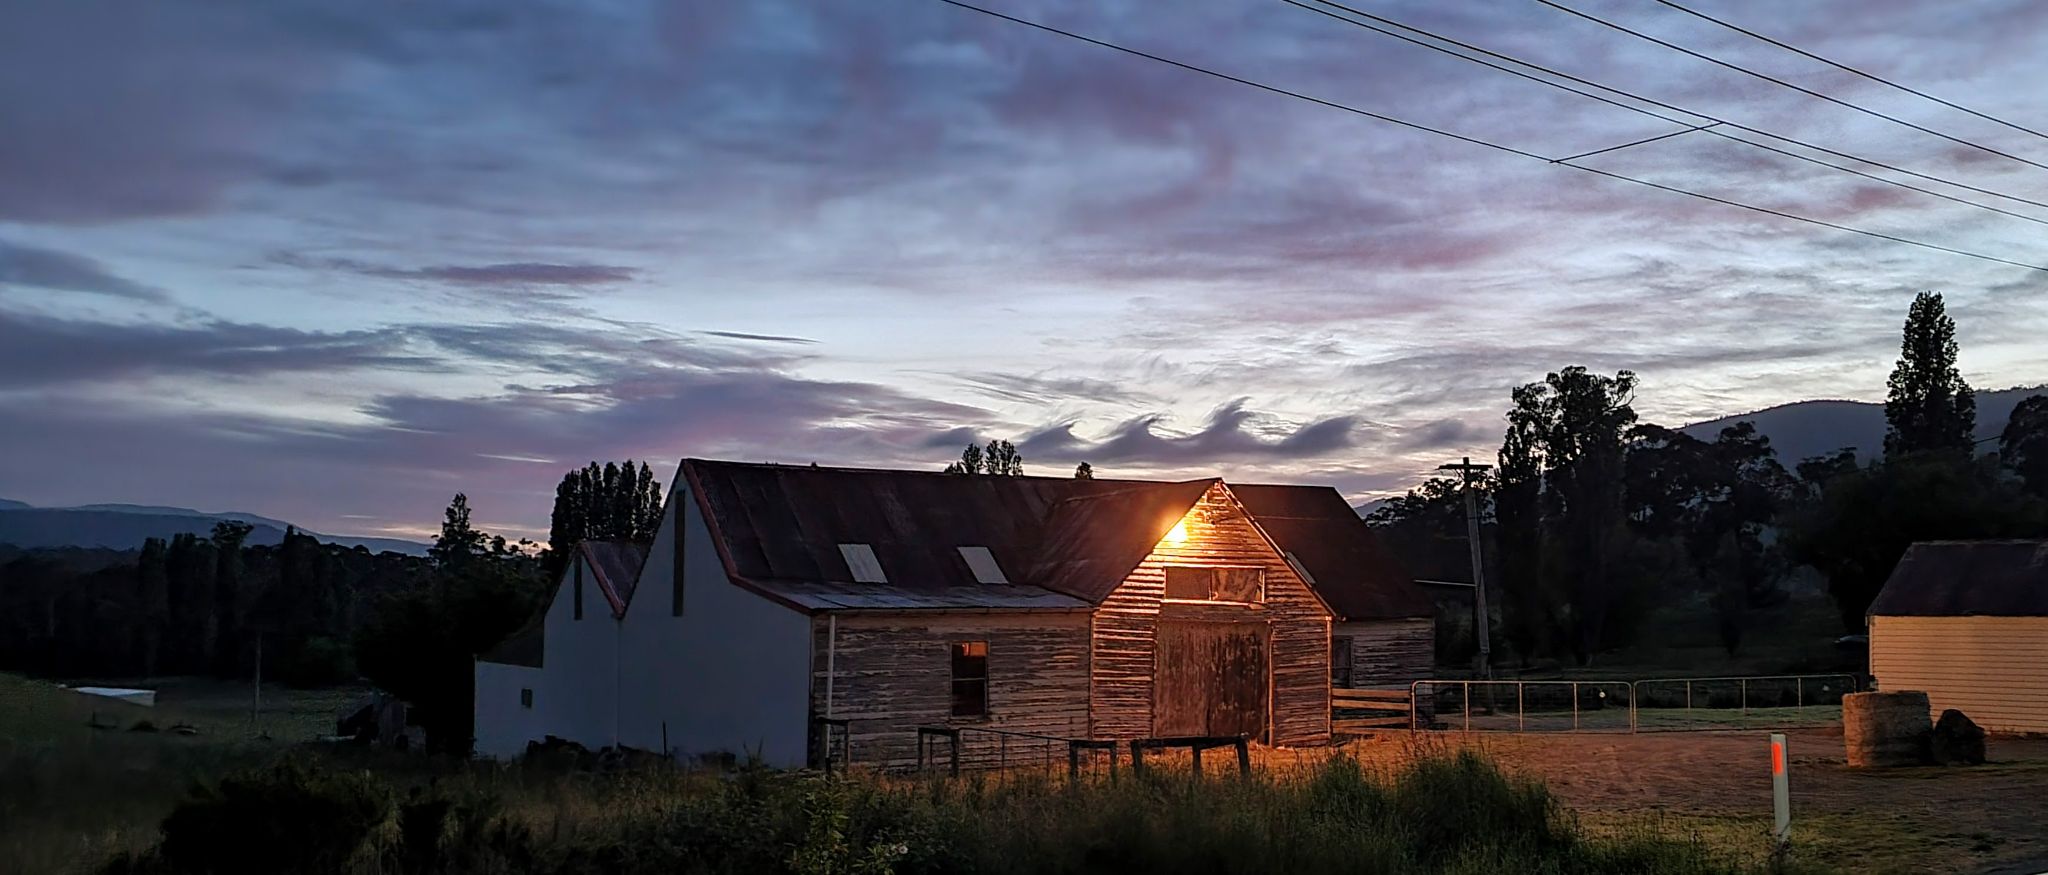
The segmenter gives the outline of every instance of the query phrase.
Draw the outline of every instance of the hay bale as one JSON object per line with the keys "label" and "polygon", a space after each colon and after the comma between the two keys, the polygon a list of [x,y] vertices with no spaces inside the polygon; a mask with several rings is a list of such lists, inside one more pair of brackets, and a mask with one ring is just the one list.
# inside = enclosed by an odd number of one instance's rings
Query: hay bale
{"label": "hay bale", "polygon": [[1926,693],[1917,691],[1850,693],[1842,698],[1842,716],[1848,766],[1860,768],[1920,765],[1931,761],[1931,728],[1929,699]]}
{"label": "hay bale", "polygon": [[1935,724],[1931,739],[1932,760],[1940,764],[1980,765],[1985,761],[1985,731],[1958,709],[1946,709]]}

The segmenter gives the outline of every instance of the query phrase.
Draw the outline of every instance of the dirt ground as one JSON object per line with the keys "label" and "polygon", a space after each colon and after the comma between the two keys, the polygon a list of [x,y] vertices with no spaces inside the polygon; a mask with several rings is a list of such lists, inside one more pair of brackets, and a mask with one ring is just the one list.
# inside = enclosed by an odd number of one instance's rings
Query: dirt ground
{"label": "dirt ground", "polygon": [[[1856,770],[1846,767],[1840,728],[1789,730],[1794,856],[1853,872],[2040,872],[2048,869],[2048,739],[1993,737],[1986,766]],[[1767,731],[1624,734],[1386,733],[1351,743],[1340,749],[1369,762],[1392,764],[1427,749],[1470,747],[1485,752],[1509,770],[1540,779],[1591,828],[1606,830],[1650,829],[1687,834],[1738,857],[1756,860],[1769,853],[1771,793]],[[1274,751],[1267,755],[1283,764],[1292,752]]]}

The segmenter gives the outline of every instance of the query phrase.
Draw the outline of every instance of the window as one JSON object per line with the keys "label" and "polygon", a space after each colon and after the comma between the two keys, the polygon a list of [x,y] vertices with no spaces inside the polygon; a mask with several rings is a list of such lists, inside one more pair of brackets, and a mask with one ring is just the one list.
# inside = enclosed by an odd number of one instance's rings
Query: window
{"label": "window", "polygon": [[685,559],[686,532],[684,522],[686,518],[683,503],[684,493],[678,489],[670,503],[675,509],[674,525],[671,527],[673,540],[673,563],[671,579],[671,617],[680,617],[684,615],[686,570]]}
{"label": "window", "polygon": [[977,582],[984,584],[1005,584],[1009,582],[994,558],[989,548],[981,546],[962,546],[957,549],[972,572]]}
{"label": "window", "polygon": [[866,544],[839,544],[839,549],[855,583],[886,583],[887,579],[870,545]]}
{"label": "window", "polygon": [[533,690],[530,688],[522,688],[520,691],[520,703],[523,708],[531,709],[533,705]]}
{"label": "window", "polygon": [[1334,687],[1349,688],[1352,684],[1353,677],[1352,670],[1353,666],[1352,651],[1353,639],[1348,636],[1331,638],[1331,681]]}
{"label": "window", "polygon": [[1263,603],[1263,568],[1251,567],[1232,568],[1224,567],[1169,566],[1165,567],[1165,599],[1177,601],[1209,601],[1243,603]]}
{"label": "window", "polygon": [[573,584],[572,588],[573,610],[573,620],[583,620],[584,606],[583,564],[580,556],[573,561]]}
{"label": "window", "polygon": [[985,641],[957,642],[951,645],[951,714],[956,717],[982,717],[988,714],[987,692],[988,688],[987,657],[987,645]]}

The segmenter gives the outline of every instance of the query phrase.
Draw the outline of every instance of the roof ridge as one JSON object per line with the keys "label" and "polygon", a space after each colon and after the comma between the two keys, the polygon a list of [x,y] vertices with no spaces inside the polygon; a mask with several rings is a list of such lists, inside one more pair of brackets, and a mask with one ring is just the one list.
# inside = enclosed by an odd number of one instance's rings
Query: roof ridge
{"label": "roof ridge", "polygon": [[[964,475],[942,470],[822,465],[810,463],[753,462],[692,457],[683,457],[681,463],[799,471],[826,471],[838,473],[873,475],[915,475],[941,477],[956,477]],[[1174,481],[1127,478],[1095,478],[1093,482],[1163,485],[1189,481]],[[998,476],[1032,480],[1065,482],[1080,479],[1069,476],[1034,474],[968,476]]]}

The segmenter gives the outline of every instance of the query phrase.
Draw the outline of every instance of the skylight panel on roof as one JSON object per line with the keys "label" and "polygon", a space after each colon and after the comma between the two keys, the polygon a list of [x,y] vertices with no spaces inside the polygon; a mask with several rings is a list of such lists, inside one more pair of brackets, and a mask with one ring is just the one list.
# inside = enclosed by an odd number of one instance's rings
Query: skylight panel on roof
{"label": "skylight panel on roof", "polygon": [[980,584],[1008,584],[1009,582],[989,549],[982,546],[962,546],[957,549]]}
{"label": "skylight panel on roof", "polygon": [[887,579],[870,545],[869,544],[838,544],[839,549],[852,576],[853,581],[861,583],[888,583]]}

